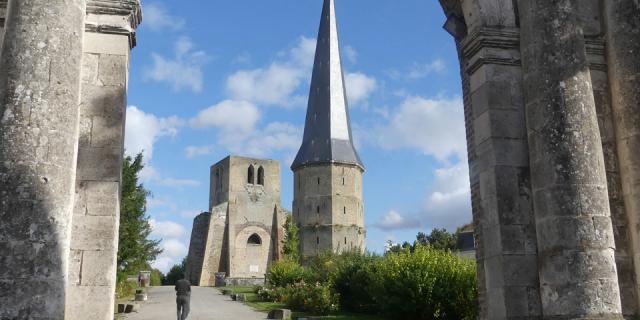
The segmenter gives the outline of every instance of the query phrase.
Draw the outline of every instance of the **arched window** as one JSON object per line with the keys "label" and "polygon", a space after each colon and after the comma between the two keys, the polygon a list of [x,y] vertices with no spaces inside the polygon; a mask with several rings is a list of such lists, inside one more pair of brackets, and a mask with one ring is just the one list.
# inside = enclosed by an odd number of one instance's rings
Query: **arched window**
{"label": "arched window", "polygon": [[248,239],[247,244],[250,245],[261,245],[262,243],[262,241],[259,235],[255,234],[252,234]]}
{"label": "arched window", "polygon": [[258,184],[264,186],[264,170],[262,166],[260,166],[258,170]]}
{"label": "arched window", "polygon": [[252,165],[250,165],[248,169],[247,182],[249,184],[255,184],[254,173],[254,166]]}

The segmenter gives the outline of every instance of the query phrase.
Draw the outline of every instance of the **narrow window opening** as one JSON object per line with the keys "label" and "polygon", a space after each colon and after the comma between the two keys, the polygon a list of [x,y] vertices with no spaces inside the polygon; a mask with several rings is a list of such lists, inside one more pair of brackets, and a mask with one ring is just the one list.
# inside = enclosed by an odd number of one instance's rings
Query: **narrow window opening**
{"label": "narrow window opening", "polygon": [[258,168],[258,184],[264,186],[264,170],[262,166]]}
{"label": "narrow window opening", "polygon": [[320,206],[317,206],[317,212],[319,215],[320,211]]}
{"label": "narrow window opening", "polygon": [[319,237],[317,237],[317,245],[319,245]]}
{"label": "narrow window opening", "polygon": [[254,173],[254,168],[252,164],[248,169],[247,179],[247,183],[250,184],[255,184]]}
{"label": "narrow window opening", "polygon": [[259,235],[255,234],[252,234],[248,239],[247,244],[250,245],[261,245],[262,243],[262,241]]}
{"label": "narrow window opening", "polygon": [[343,209],[343,213],[346,214],[346,205]]}
{"label": "narrow window opening", "polygon": [[343,176],[342,181],[342,185],[345,185],[345,179]]}
{"label": "narrow window opening", "polygon": [[320,185],[320,177],[318,177],[317,180],[317,184]]}
{"label": "narrow window opening", "polygon": [[345,246],[347,243],[347,239],[345,236],[344,241]]}

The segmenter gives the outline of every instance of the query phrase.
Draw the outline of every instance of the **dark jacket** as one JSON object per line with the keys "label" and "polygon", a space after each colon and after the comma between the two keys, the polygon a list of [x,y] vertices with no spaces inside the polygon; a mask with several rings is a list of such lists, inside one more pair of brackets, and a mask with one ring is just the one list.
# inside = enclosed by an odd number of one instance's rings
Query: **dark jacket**
{"label": "dark jacket", "polygon": [[177,281],[177,282],[175,286],[175,291],[177,292],[177,296],[190,296],[191,290],[191,285],[189,281],[185,279],[184,279]]}

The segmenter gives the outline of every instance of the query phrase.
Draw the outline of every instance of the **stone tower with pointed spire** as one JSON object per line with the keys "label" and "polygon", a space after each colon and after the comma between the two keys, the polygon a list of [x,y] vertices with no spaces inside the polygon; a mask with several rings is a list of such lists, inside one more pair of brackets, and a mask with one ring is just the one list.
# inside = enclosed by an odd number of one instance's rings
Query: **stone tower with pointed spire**
{"label": "stone tower with pointed spire", "polygon": [[318,37],[303,140],[301,147],[291,167],[294,173],[294,197],[293,210],[294,220],[300,229],[300,252],[303,258],[322,251],[344,252],[350,250],[364,250],[365,243],[364,212],[362,197],[362,178],[364,167],[354,147],[350,125],[347,100],[342,69],[334,0],[325,0],[323,7]]}

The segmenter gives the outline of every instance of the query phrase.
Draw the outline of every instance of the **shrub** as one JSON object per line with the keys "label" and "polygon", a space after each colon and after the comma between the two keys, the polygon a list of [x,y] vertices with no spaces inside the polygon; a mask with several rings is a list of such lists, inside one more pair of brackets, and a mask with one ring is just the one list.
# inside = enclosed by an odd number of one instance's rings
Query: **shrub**
{"label": "shrub", "polygon": [[370,273],[371,277],[371,292],[373,299],[384,313],[393,314],[395,318],[444,320],[453,319],[469,320],[477,318],[478,307],[476,299],[477,295],[476,274],[475,263],[470,260],[460,258],[447,251],[436,250],[427,246],[417,246],[414,252],[404,251],[388,254],[373,265]]}
{"label": "shrub", "polygon": [[127,298],[133,296],[137,287],[137,282],[127,281],[127,274],[124,272],[117,272],[116,293],[116,298],[119,299]]}
{"label": "shrub", "polygon": [[306,272],[304,268],[297,263],[296,261],[288,259],[283,260],[273,264],[269,267],[266,276],[267,282],[270,286],[277,287],[285,287],[292,284],[302,281],[305,277]]}
{"label": "shrub", "polygon": [[164,277],[163,273],[159,270],[157,269],[153,269],[150,276],[150,285],[153,286],[161,286],[162,284],[162,278]]}
{"label": "shrub", "polygon": [[373,299],[369,285],[373,277],[373,266],[381,257],[368,254],[363,254],[359,252],[349,252],[341,255],[335,262],[333,271],[331,273],[331,282],[333,287],[340,297],[340,306],[345,310],[355,312],[373,313],[378,310]]}
{"label": "shrub", "polygon": [[316,315],[328,315],[328,314],[339,310],[339,296],[333,292],[330,285],[325,283],[307,284],[304,281],[287,287],[281,301],[286,303],[288,307],[294,310],[312,313]]}

